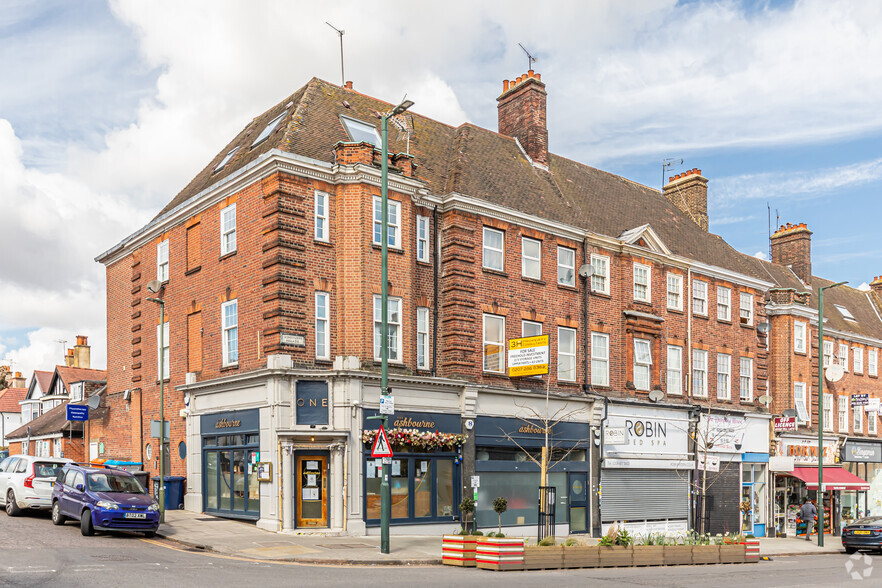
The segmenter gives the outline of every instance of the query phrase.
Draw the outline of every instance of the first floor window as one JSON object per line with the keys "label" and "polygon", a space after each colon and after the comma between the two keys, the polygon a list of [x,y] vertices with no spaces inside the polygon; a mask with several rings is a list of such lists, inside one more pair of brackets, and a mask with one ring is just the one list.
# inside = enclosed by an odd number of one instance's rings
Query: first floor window
{"label": "first floor window", "polygon": [[157,246],[157,279],[161,282],[167,281],[169,278],[169,241],[167,239],[160,242]]}
{"label": "first floor window", "polygon": [[708,394],[707,385],[707,374],[708,370],[707,359],[708,354],[706,350],[694,349],[693,352],[693,396],[706,398]]}
{"label": "first floor window", "polygon": [[483,227],[483,259],[482,263],[483,267],[494,270],[500,271],[504,271],[504,232],[487,227]]}
{"label": "first floor window", "polygon": [[650,388],[650,373],[652,361],[651,354],[651,345],[649,340],[636,338],[633,340],[634,346],[634,384],[636,389],[648,391]]}
{"label": "first floor window", "polygon": [[542,242],[534,239],[522,237],[522,276],[534,279],[541,279],[541,254]]}
{"label": "first floor window", "polygon": [[238,314],[237,299],[223,304],[221,310],[222,318],[222,343],[223,347],[222,360],[224,365],[234,364],[238,363]]}
{"label": "first floor window", "polygon": [[237,250],[236,227],[236,204],[234,203],[221,210],[221,256]]}
{"label": "first floor window", "polygon": [[683,279],[679,274],[667,273],[667,304],[668,308],[676,310],[682,310],[682,291]]}
{"label": "first floor window", "polygon": [[831,365],[833,360],[833,351],[834,345],[832,341],[823,341],[823,364],[825,368]]}
{"label": "first floor window", "polygon": [[[401,362],[401,298],[387,297],[387,361]],[[382,328],[382,296],[374,296],[374,354],[375,360],[381,360]]]}
{"label": "first floor window", "polygon": [[848,433],[848,418],[849,400],[848,396],[842,395],[838,397],[839,423],[838,431],[841,433]]}
{"label": "first floor window", "polygon": [[797,416],[799,424],[810,424],[810,411],[811,407],[807,391],[806,384],[802,382],[794,382],[794,401],[797,412]]}
{"label": "first floor window", "polygon": [[834,431],[833,414],[833,398],[832,394],[824,393],[823,398],[823,429],[829,431]]}
{"label": "first floor window", "polygon": [[651,301],[650,267],[645,265],[635,263],[633,267],[633,272],[634,292],[633,294],[634,300],[647,302]]}
{"label": "first floor window", "polygon": [[717,389],[718,399],[723,400],[729,400],[731,397],[731,355],[718,353],[717,358]]}
{"label": "first floor window", "polygon": [[875,412],[867,412],[867,433],[871,435],[877,435],[877,422],[878,414]]}
{"label": "first floor window", "polygon": [[505,327],[505,318],[501,316],[489,315],[485,314],[483,317],[483,370],[489,372],[503,373],[505,369],[504,353]]}
{"label": "first floor window", "polygon": [[877,365],[877,349],[870,349],[868,352],[868,372],[870,376],[878,376]]}
{"label": "first floor window", "polygon": [[729,321],[731,320],[731,291],[729,288],[717,286],[717,302],[718,320]]}
{"label": "first floor window", "polygon": [[806,322],[796,321],[794,323],[794,351],[800,353],[805,353],[807,348],[806,340],[807,340]]}
{"label": "first floor window", "polygon": [[315,239],[321,241],[329,241],[328,226],[328,194],[317,190],[315,193]]}
{"label": "first floor window", "polygon": [[753,301],[754,303],[753,295],[748,293],[740,293],[740,323],[746,325],[753,325]]}
{"label": "first floor window", "polygon": [[592,272],[591,281],[591,291],[606,294],[610,294],[609,279],[609,257],[592,254],[591,257]]}
{"label": "first floor window", "polygon": [[708,294],[707,290],[708,286],[707,282],[695,279],[697,280],[693,280],[693,290],[692,294],[693,306],[693,312],[698,315],[707,316],[707,300]]}
{"label": "first floor window", "polygon": [[568,248],[558,246],[558,284],[568,286],[575,286],[575,250]]}
{"label": "first floor window", "polygon": [[429,309],[426,307],[417,307],[417,369],[428,369],[429,337]]}
{"label": "first floor window", "polygon": [[558,379],[565,381],[576,381],[576,330],[570,328],[558,327]]}
{"label": "first floor window", "polygon": [[853,369],[856,374],[863,374],[863,349],[858,347],[853,347]]}
{"label": "first floor window", "polygon": [[316,350],[316,358],[326,359],[330,357],[329,340],[329,294],[326,292],[316,292],[315,297],[315,326],[316,332],[315,336]]}
{"label": "first floor window", "polygon": [[740,360],[740,400],[749,402],[753,400],[753,358],[743,357]]}
{"label": "first floor window", "polygon": [[591,346],[591,381],[592,385],[601,386],[609,386],[609,335],[604,333],[592,333]]}
{"label": "first floor window", "polygon": [[667,349],[667,393],[670,395],[682,395],[682,347],[669,345]]}
{"label": "first floor window", "polygon": [[[157,374],[162,374],[161,380],[169,379],[170,370],[169,361],[170,358],[169,353],[170,348],[169,333],[169,322],[167,320],[162,327],[157,324],[157,348],[162,350],[158,356]],[[159,339],[162,339],[161,344]]]}
{"label": "first floor window", "polygon": [[417,254],[416,256],[418,261],[429,262],[429,217],[417,216]]}
{"label": "first floor window", "polygon": [[864,411],[862,406],[856,406],[853,410],[853,433],[857,434],[863,432],[863,415]]}
{"label": "first floor window", "polygon": [[[400,202],[387,199],[387,243],[388,247],[401,248],[400,231]],[[373,210],[373,244],[382,245],[382,199],[375,196]]]}
{"label": "first floor window", "polygon": [[839,344],[839,365],[846,371],[848,371],[848,360],[849,348],[847,344]]}

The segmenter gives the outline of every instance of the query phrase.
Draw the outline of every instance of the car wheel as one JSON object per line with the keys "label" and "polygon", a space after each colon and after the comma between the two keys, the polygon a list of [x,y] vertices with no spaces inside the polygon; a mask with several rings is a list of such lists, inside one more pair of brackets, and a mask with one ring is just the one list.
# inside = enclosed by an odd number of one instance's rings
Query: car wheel
{"label": "car wheel", "polygon": [[845,546],[844,548],[846,553],[849,554],[854,554],[857,550],[857,548],[848,546]]}
{"label": "car wheel", "polygon": [[13,491],[9,490],[7,494],[6,501],[6,508],[5,508],[7,515],[13,517],[21,515],[21,510],[18,506],[15,499]]}
{"label": "car wheel", "polygon": [[55,501],[52,506],[52,520],[53,524],[59,526],[65,524],[65,517],[61,514],[59,502]]}
{"label": "car wheel", "polygon": [[154,531],[148,531],[144,533],[144,534],[146,538],[154,538],[156,534],[156,532]]}
{"label": "car wheel", "polygon": [[81,534],[84,536],[91,536],[95,534],[94,527],[92,521],[92,517],[90,509],[85,509],[81,515],[80,528],[81,526]]}

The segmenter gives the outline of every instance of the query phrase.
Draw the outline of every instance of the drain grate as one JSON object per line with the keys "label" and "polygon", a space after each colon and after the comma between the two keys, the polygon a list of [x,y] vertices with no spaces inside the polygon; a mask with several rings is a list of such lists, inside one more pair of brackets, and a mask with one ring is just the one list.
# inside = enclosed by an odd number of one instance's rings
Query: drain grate
{"label": "drain grate", "polygon": [[368,544],[360,543],[340,543],[336,544],[320,544],[316,546],[321,547],[327,549],[351,549],[372,548],[373,546]]}

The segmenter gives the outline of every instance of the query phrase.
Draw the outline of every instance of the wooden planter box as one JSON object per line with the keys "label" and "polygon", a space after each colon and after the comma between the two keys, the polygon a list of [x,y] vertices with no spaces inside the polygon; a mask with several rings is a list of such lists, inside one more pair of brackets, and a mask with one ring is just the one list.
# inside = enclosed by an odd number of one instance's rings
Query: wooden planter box
{"label": "wooden planter box", "polygon": [[478,568],[496,571],[517,570],[525,570],[525,541],[521,538],[510,538],[478,537],[475,560]]}
{"label": "wooden planter box", "polygon": [[659,545],[648,545],[644,546],[633,546],[633,566],[660,566],[666,564],[665,558],[664,547]]}
{"label": "wooden planter box", "polygon": [[692,565],[692,545],[665,545],[663,548],[665,565]]}
{"label": "wooden planter box", "polygon": [[599,562],[599,567],[627,567],[633,565],[633,548],[629,546],[598,546]]}
{"label": "wooden planter box", "polygon": [[563,568],[592,568],[599,567],[599,546],[583,546],[571,546],[563,548]]}
{"label": "wooden planter box", "polygon": [[746,561],[745,552],[746,545],[742,544],[729,545],[725,544],[720,546],[720,563],[724,564],[729,563],[743,563]]}
{"label": "wooden planter box", "polygon": [[476,547],[478,536],[444,535],[442,539],[442,564],[464,567],[474,567],[476,564]]}
{"label": "wooden planter box", "polygon": [[692,564],[716,564],[720,563],[720,546],[716,545],[692,545]]}
{"label": "wooden planter box", "polygon": [[524,554],[523,569],[530,570],[553,569],[561,569],[563,566],[563,550],[568,549],[561,546],[529,546],[524,548]]}

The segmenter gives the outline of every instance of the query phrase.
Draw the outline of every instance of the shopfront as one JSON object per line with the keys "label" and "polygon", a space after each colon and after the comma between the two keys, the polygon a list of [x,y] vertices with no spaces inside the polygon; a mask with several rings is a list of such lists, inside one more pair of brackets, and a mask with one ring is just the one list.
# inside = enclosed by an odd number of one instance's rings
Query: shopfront
{"label": "shopfront", "polygon": [[864,491],[843,492],[840,505],[842,522],[843,526],[859,518],[866,516],[879,516],[882,512],[882,443],[868,440],[853,441],[849,440],[843,445],[841,457],[844,467],[851,473],[864,480],[868,483],[868,489]]}
{"label": "shopfront", "polygon": [[[540,468],[542,449],[545,445],[545,430],[543,422],[537,420],[486,416],[478,416],[475,425],[475,472],[479,482],[476,516],[478,527],[497,527],[499,519],[492,506],[493,499],[501,496],[508,500],[508,509],[502,516],[502,525],[508,527],[535,527],[538,522],[538,501],[540,481]],[[555,488],[555,522],[557,535],[590,532],[590,495],[588,451],[590,428],[587,422],[557,422],[550,427],[547,485]]]}
{"label": "shopfront", "polygon": [[602,437],[603,441],[600,506],[602,529],[604,534],[612,524],[620,523],[632,533],[664,532],[670,534],[686,532],[689,525],[690,487],[695,465],[689,446],[689,411],[631,404],[609,404]]}
{"label": "shopfront", "polygon": [[259,424],[259,409],[239,411],[229,411],[201,415],[201,426],[203,489],[203,511],[214,515],[255,520],[260,517],[260,505],[258,467],[260,461]]}

